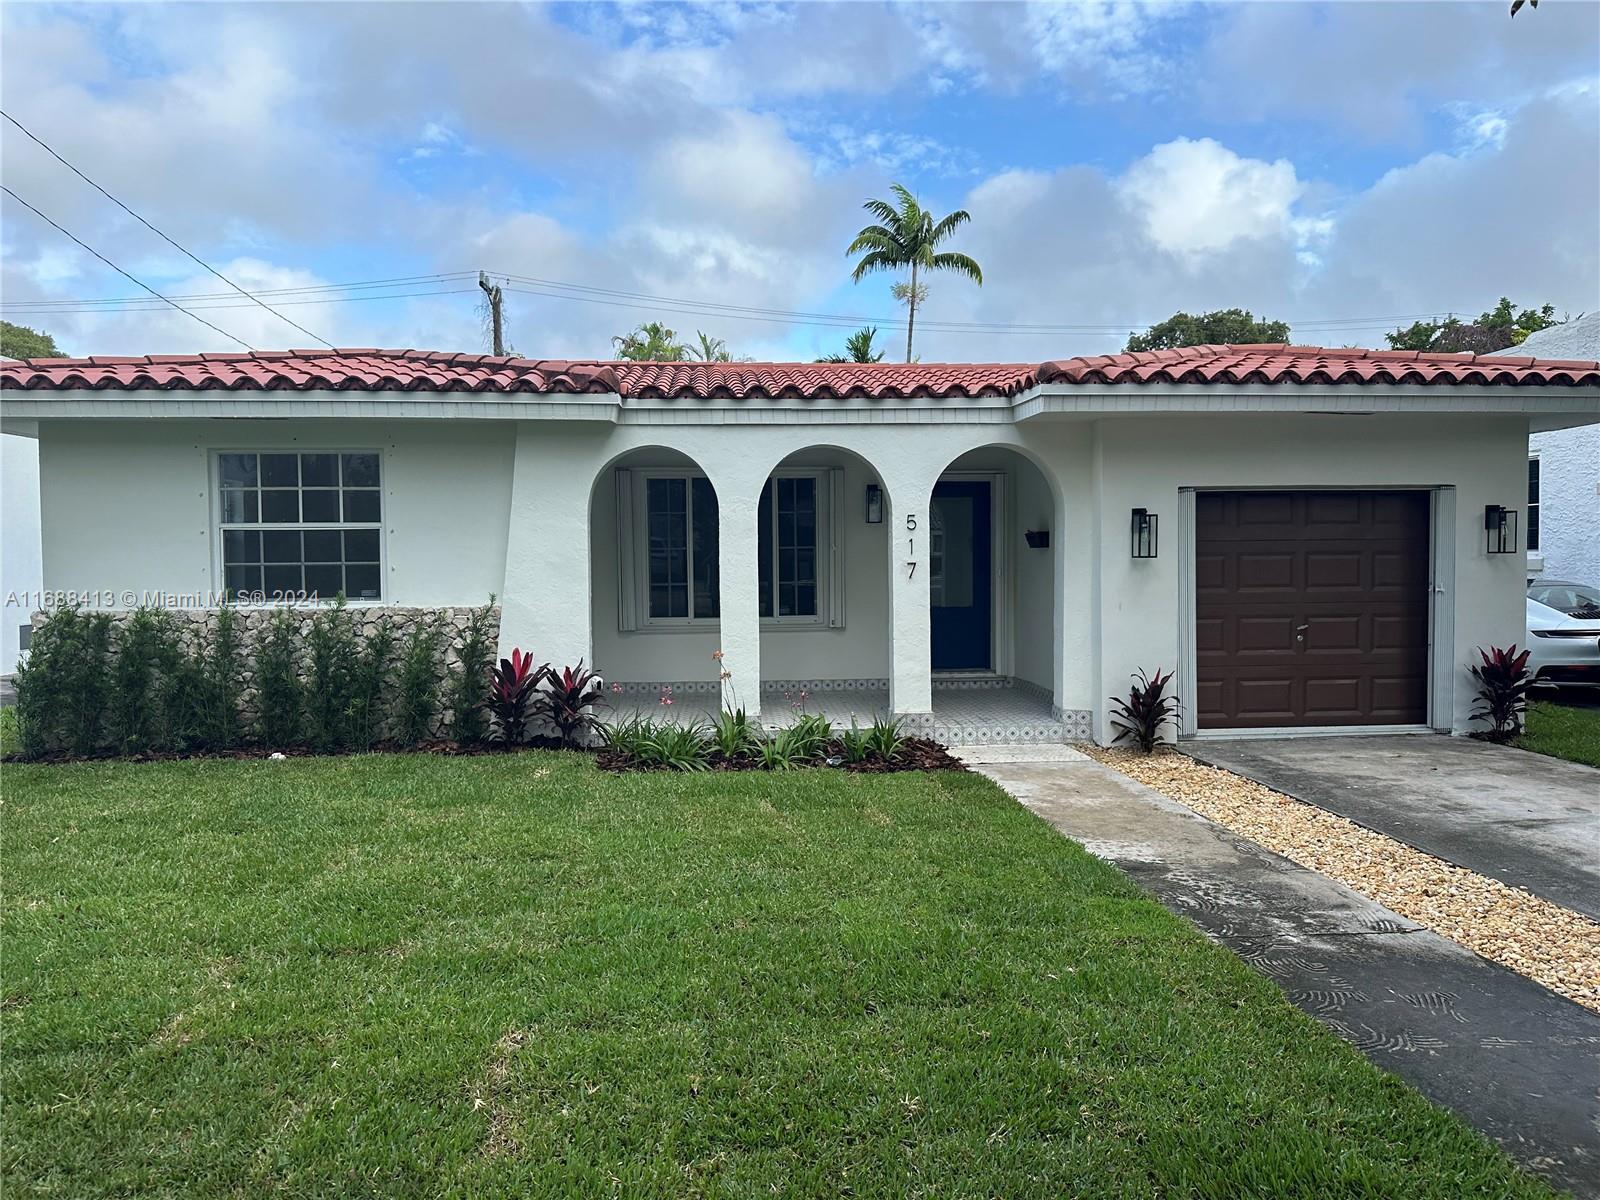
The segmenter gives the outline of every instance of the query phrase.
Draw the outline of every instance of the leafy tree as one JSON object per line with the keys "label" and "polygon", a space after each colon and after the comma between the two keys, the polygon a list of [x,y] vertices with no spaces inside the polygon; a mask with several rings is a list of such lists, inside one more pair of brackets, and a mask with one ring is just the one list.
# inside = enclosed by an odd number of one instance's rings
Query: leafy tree
{"label": "leafy tree", "polygon": [[711,337],[697,330],[698,346],[687,347],[687,354],[690,359],[706,362],[732,362],[732,357],[724,340]]}
{"label": "leafy tree", "polygon": [[681,362],[686,360],[690,353],[689,347],[679,341],[677,333],[660,322],[651,322],[640,325],[630,333],[612,338],[619,359],[643,362]]}
{"label": "leafy tree", "polygon": [[65,357],[51,335],[6,321],[0,321],[0,357],[16,359],[55,357]]}
{"label": "leafy tree", "polygon": [[1152,326],[1143,334],[1130,334],[1125,350],[1131,352],[1204,345],[1230,344],[1237,345],[1286,343],[1290,340],[1290,326],[1282,321],[1258,320],[1247,310],[1233,308],[1194,315],[1180,311],[1169,318]]}
{"label": "leafy tree", "polygon": [[1559,323],[1552,305],[1547,304],[1537,309],[1527,308],[1518,311],[1509,298],[1503,297],[1494,308],[1483,313],[1473,322],[1467,323],[1452,315],[1440,321],[1419,321],[1385,335],[1390,348],[1402,350],[1491,353],[1519,344],[1530,334]]}
{"label": "leafy tree", "polygon": [[879,363],[884,357],[885,351],[875,349],[874,341],[877,331],[876,327],[869,326],[861,329],[850,335],[846,340],[844,353],[831,354],[816,360],[822,363]]}
{"label": "leafy tree", "polygon": [[908,305],[906,361],[911,362],[916,309],[927,298],[927,284],[919,282],[918,273],[946,269],[966,276],[982,286],[982,271],[978,264],[964,253],[935,250],[962,224],[970,221],[970,213],[960,209],[936,221],[903,185],[892,185],[898,205],[871,198],[862,206],[879,221],[863,228],[847,249],[847,255],[864,254],[852,270],[855,282],[870,272],[910,269],[909,281],[896,283],[892,289],[895,299]]}

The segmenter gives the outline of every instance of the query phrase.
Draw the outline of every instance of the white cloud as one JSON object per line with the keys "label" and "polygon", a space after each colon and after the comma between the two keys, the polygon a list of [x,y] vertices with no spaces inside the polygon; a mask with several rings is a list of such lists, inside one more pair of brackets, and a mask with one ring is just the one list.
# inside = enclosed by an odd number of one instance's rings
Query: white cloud
{"label": "white cloud", "polygon": [[1304,190],[1293,165],[1283,158],[1271,163],[1243,158],[1210,138],[1180,139],[1158,146],[1129,169],[1121,184],[1123,193],[1142,215],[1147,233],[1158,247],[1192,258],[1225,250],[1242,239],[1282,238],[1292,230],[1294,205]]}

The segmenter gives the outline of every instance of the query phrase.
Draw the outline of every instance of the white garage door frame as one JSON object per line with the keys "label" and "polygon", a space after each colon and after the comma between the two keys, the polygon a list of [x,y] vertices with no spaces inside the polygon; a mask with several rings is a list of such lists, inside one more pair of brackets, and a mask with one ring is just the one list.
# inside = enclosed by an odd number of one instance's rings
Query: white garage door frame
{"label": "white garage door frame", "polygon": [[[1184,702],[1177,724],[1180,739],[1217,739],[1259,737],[1352,736],[1450,732],[1454,702],[1454,618],[1455,542],[1452,535],[1456,524],[1456,499],[1454,486],[1366,484],[1348,487],[1288,488],[1283,486],[1180,488],[1178,498],[1179,667],[1177,696]],[[1430,586],[1428,723],[1422,724],[1199,729],[1194,705],[1198,676],[1196,637],[1196,496],[1198,492],[1286,491],[1426,491],[1430,493]]]}

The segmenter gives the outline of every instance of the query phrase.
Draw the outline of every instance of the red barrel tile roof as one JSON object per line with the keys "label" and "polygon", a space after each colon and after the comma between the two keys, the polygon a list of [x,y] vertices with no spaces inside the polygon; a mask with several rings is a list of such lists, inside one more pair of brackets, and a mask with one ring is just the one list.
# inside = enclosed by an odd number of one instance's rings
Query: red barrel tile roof
{"label": "red barrel tile roof", "polygon": [[409,350],[349,349],[66,359],[0,360],[0,388],[27,390],[154,390],[435,392],[562,394],[617,394],[625,398],[964,398],[1013,395],[1040,384],[1087,386],[1119,384],[1555,385],[1600,386],[1600,362],[1511,357],[1270,345],[1217,345],[1011,364],[640,363],[624,361],[567,361]]}

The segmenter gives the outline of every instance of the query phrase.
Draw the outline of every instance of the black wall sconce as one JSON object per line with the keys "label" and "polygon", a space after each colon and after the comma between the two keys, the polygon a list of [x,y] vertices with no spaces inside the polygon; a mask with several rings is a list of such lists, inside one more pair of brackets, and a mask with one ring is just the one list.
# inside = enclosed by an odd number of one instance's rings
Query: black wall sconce
{"label": "black wall sconce", "polygon": [[1158,515],[1143,508],[1134,508],[1131,515],[1132,557],[1136,559],[1153,559],[1157,557],[1158,545]]}
{"label": "black wall sconce", "polygon": [[1518,547],[1518,512],[1499,505],[1490,504],[1485,507],[1484,525],[1486,533],[1486,549],[1488,554],[1514,554]]}
{"label": "black wall sconce", "polygon": [[1027,545],[1031,548],[1037,549],[1050,548],[1050,534],[1048,530],[1028,530],[1024,532]]}
{"label": "black wall sconce", "polygon": [[883,493],[881,485],[869,482],[866,486],[865,496],[866,522],[870,524],[881,524],[884,518],[883,503]]}

